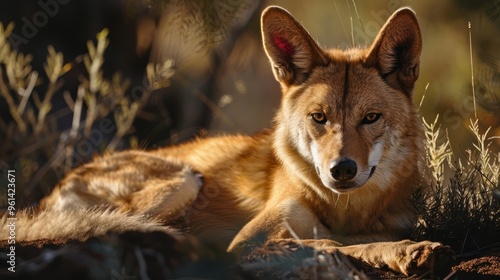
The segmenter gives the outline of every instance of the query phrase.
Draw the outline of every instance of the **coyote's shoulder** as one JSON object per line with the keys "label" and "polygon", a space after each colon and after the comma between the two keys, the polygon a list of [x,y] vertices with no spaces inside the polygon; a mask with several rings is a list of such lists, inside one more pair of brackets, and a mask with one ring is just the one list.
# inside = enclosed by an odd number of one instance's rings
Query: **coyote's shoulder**
{"label": "coyote's shoulder", "polygon": [[[420,273],[435,266],[447,265],[451,255],[449,248],[438,243],[401,241],[414,224],[415,214],[410,198],[421,177],[421,165],[423,149],[423,132],[412,101],[413,88],[419,74],[419,59],[422,46],[420,29],[414,12],[407,8],[396,11],[388,20],[371,46],[365,49],[327,50],[320,48],[303,27],[286,11],[278,7],[269,7],[262,13],[262,39],[275,77],[282,89],[282,99],[270,129],[252,136],[225,136],[199,139],[181,145],[149,151],[126,151],[103,156],[70,172],[54,191],[42,201],[38,214],[25,219],[23,231],[54,213],[69,220],[82,219],[80,233],[61,231],[68,238],[85,238],[85,234],[91,235],[93,229],[122,231],[144,218],[149,221],[143,226],[145,231],[160,226],[170,226],[193,235],[235,254],[242,254],[266,241],[270,244],[288,242],[328,252],[337,250],[377,267],[385,266],[405,274]],[[25,239],[53,238],[49,229],[38,234],[24,235]],[[105,223],[105,219],[121,216],[112,224]]]}

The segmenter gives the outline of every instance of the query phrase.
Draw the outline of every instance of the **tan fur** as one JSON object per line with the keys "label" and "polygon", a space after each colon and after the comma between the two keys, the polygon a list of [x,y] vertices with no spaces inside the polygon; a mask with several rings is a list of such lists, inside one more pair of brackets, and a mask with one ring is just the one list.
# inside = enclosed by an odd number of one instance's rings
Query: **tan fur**
{"label": "tan fur", "polygon": [[61,211],[96,206],[112,208],[119,212],[126,212],[130,211],[141,214],[152,215],[164,220],[169,220],[178,216],[196,199],[201,185],[201,177],[199,178],[185,165],[158,156],[152,153],[141,151],[127,151],[109,156],[105,156],[74,170],[60,183],[61,187],[54,190],[52,194],[41,201],[41,208],[52,209]]}
{"label": "tan fur", "polygon": [[[153,221],[147,217],[138,215],[127,215],[116,211],[78,208],[64,211],[48,209],[37,214],[35,219],[26,212],[21,212],[16,215],[15,226],[16,233],[15,240],[18,244],[25,241],[46,240],[51,240],[55,243],[65,243],[69,238],[83,241],[93,236],[101,236],[109,232],[122,233],[129,231],[151,232],[156,231],[161,231],[169,234],[173,236],[177,235],[176,230],[157,222]],[[3,236],[8,236],[9,227],[7,226],[11,221],[4,215],[0,222],[3,226],[0,232]]]}
{"label": "tan fur", "polygon": [[[76,169],[67,176],[50,196],[42,201],[39,215],[30,221],[36,224],[54,214],[61,219],[66,215],[68,220],[88,219],[74,208],[99,206],[113,208],[112,215],[126,212],[151,215],[230,251],[237,252],[263,237],[270,243],[293,237],[290,229],[308,246],[327,251],[338,250],[378,267],[387,266],[406,275],[431,267],[435,257],[452,255],[448,248],[438,243],[425,242],[397,241],[409,231],[415,218],[409,199],[421,176],[421,158],[423,150],[423,133],[412,103],[413,86],[418,77],[419,56],[422,47],[418,23],[411,9],[400,9],[390,18],[370,48],[343,50],[322,50],[299,23],[286,11],[277,7],[269,7],[262,14],[262,31],[264,46],[275,75],[282,88],[282,101],[272,128],[253,136],[228,136],[195,140],[189,143],[148,152],[130,151],[108,155]],[[351,173],[352,169],[338,174],[336,167],[347,158],[356,164],[357,170],[351,180],[336,176]],[[39,238],[53,238],[49,230],[38,229]],[[69,238],[82,238],[70,230],[63,233]],[[98,220],[93,222],[96,228],[110,228]],[[202,173],[203,185],[199,190],[200,177]]]}

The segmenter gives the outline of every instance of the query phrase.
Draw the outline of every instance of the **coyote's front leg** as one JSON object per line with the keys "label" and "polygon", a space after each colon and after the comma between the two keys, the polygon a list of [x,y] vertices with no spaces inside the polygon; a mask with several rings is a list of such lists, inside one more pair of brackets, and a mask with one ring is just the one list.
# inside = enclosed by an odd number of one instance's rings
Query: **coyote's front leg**
{"label": "coyote's front leg", "polygon": [[427,241],[415,242],[408,240],[393,242],[382,242],[354,245],[336,248],[341,252],[365,262],[377,268],[387,267],[395,271],[401,272],[406,275],[421,275],[426,272],[433,271],[438,274],[449,271],[451,264],[455,258],[453,252],[449,246],[445,246],[440,243]]}
{"label": "coyote's front leg", "polygon": [[440,243],[427,241],[415,242],[407,240],[392,242],[379,242],[346,246],[338,246],[338,243],[330,240],[318,240],[308,239],[299,241],[292,239],[275,239],[267,242],[265,247],[279,246],[285,248],[307,247],[316,250],[328,253],[332,253],[338,250],[342,253],[364,262],[376,268],[387,268],[408,275],[421,275],[427,272],[432,271],[436,274],[446,273],[451,267],[451,265],[455,258],[453,252],[449,246],[445,246]]}

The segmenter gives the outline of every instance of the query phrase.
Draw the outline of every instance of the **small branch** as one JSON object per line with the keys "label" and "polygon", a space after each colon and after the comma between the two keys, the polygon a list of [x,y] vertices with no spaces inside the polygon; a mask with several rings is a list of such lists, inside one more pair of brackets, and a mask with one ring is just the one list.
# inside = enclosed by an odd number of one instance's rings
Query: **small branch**
{"label": "small branch", "polygon": [[471,23],[469,22],[468,21],[469,39],[470,54],[471,72],[471,81],[472,85],[473,101],[474,111],[475,119],[477,119],[477,111],[476,102],[475,91],[474,78],[473,59],[472,45],[471,30]]}
{"label": "small branch", "polygon": [[138,247],[134,247],[134,252],[138,263],[139,269],[139,274],[141,279],[148,280],[150,279],[147,273],[147,264],[142,253],[140,248]]}
{"label": "small branch", "polygon": [[70,138],[74,138],[76,135],[78,131],[80,123],[82,109],[83,101],[83,96],[85,92],[84,88],[81,84],[78,88],[78,90],[76,100],[74,104],[73,110],[74,114],[73,115],[72,126],[69,135]]}
{"label": "small branch", "polygon": [[422,105],[426,95],[427,90],[429,86],[429,83],[427,83],[423,94],[417,110],[418,111],[420,111],[420,109]]}
{"label": "small branch", "polygon": [[17,107],[6,84],[4,82],[2,76],[3,78],[3,72],[1,68],[0,69],[0,95],[4,97],[7,103],[12,117],[16,123],[18,128],[21,133],[21,134],[25,135],[27,131],[27,126],[21,116],[15,108],[17,108]]}
{"label": "small branch", "polygon": [[[332,2],[333,2],[338,16],[341,23],[341,25],[347,39],[348,41],[349,39],[349,35],[348,35],[344,24],[340,13],[335,0],[332,0]],[[353,46],[354,48],[354,45]]]}
{"label": "small branch", "polygon": [[23,113],[27,104],[27,102],[29,98],[30,97],[36,83],[38,77],[38,73],[35,71],[33,71],[30,76],[30,79],[28,85],[25,90],[21,88],[18,90],[18,94],[22,96],[22,99],[17,110],[18,114],[21,116]]}
{"label": "small branch", "polygon": [[51,101],[53,96],[59,87],[60,87],[61,83],[51,82],[49,85],[48,89],[40,106],[38,116],[37,124],[34,131],[36,136],[40,134],[43,129],[43,128],[45,124],[45,120],[47,116],[51,109]]}
{"label": "small branch", "polygon": [[363,32],[365,43],[366,45],[368,42],[366,32],[365,33],[364,27],[359,15],[355,1],[356,0],[352,0],[353,5],[355,10],[355,12],[357,16],[357,18],[361,26],[361,28]]}

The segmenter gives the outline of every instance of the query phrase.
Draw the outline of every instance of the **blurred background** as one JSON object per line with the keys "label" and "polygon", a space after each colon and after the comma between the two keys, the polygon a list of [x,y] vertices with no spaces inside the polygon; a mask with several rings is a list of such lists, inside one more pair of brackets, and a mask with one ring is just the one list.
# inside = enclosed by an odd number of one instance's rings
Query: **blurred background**
{"label": "blurred background", "polygon": [[[50,78],[44,70],[50,44],[63,55],[63,67],[50,98],[52,105],[44,122],[47,128],[36,134],[32,127],[20,133],[9,104],[7,94],[18,104],[22,102],[17,88],[11,86],[0,95],[0,170],[16,169],[20,200],[27,204],[38,199],[50,191],[69,169],[105,151],[137,147],[146,149],[182,142],[193,138],[224,133],[253,133],[270,126],[272,117],[279,103],[280,91],[262,47],[259,20],[262,9],[269,5],[279,5],[290,11],[323,47],[343,49],[354,46],[368,46],[392,12],[403,6],[410,6],[416,11],[422,30],[424,47],[421,59],[420,77],[414,92],[414,101],[421,115],[430,123],[438,114],[443,136],[439,141],[445,141],[448,134],[455,157],[464,157],[475,140],[468,127],[477,114],[482,133],[491,127],[488,137],[500,136],[500,0],[449,0],[438,1],[382,0],[378,1],[348,0],[301,1],[199,0],[137,0],[49,0],[29,1],[5,2],[0,11],[0,21],[5,26],[12,21],[15,25],[5,44],[10,44],[12,51],[32,55],[29,71],[38,73],[32,88],[33,93],[26,106],[39,116],[38,100],[43,100],[50,88]],[[112,80],[116,73],[120,73],[125,84],[121,98],[132,104],[134,100],[140,100],[139,110],[129,113],[134,121],[116,138],[122,119],[115,117],[117,109],[125,115],[124,107],[115,102],[88,127],[88,132],[81,127],[68,134],[74,126],[74,106],[79,86],[88,84],[89,69],[85,64],[85,54],[89,52],[87,41],[97,44],[96,34],[107,28],[109,43],[103,55],[102,79]],[[168,82],[152,88],[146,76],[147,63],[163,64],[166,60],[172,62]],[[2,80],[8,80],[7,58],[1,57]],[[500,150],[500,139],[490,138],[490,148],[496,155]],[[80,121],[84,122],[90,107],[101,105],[84,102]],[[1,187],[6,186],[6,172],[1,171]],[[475,103],[472,88],[472,70],[474,74]]]}

